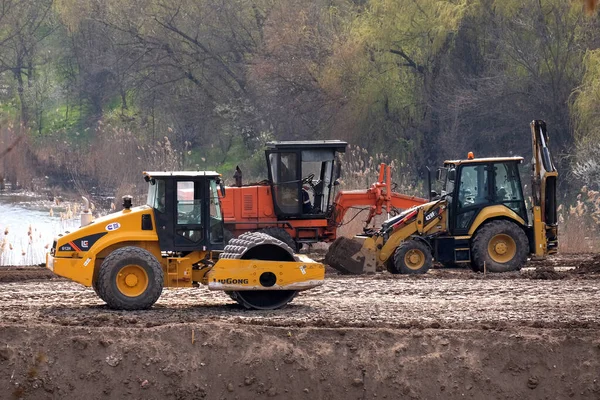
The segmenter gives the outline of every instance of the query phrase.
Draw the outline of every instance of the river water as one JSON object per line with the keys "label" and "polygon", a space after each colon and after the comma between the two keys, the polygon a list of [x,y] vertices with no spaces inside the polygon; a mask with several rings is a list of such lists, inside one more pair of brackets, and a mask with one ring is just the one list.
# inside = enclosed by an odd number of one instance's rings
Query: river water
{"label": "river water", "polygon": [[78,205],[64,202],[58,204],[45,198],[36,197],[32,195],[8,193],[0,193],[0,266],[13,265],[33,265],[45,262],[45,254],[49,250],[56,235],[65,231],[74,229],[80,225]]}

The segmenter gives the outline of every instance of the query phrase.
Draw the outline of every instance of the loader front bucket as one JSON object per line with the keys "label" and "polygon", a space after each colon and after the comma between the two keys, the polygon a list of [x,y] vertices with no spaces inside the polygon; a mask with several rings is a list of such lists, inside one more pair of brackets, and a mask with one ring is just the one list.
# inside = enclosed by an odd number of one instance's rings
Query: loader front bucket
{"label": "loader front bucket", "polygon": [[364,246],[364,242],[369,238],[363,237],[356,237],[352,239],[344,237],[340,237],[331,244],[325,258],[325,263],[343,274],[349,274],[356,275],[376,272],[375,254]]}

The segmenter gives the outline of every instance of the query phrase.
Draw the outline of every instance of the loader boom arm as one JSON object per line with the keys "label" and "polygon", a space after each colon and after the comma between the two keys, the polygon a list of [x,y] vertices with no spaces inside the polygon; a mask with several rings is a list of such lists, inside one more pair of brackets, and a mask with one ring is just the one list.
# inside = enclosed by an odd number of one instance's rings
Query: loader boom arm
{"label": "loader boom arm", "polygon": [[534,244],[535,248],[533,252],[537,257],[543,257],[557,252],[558,245],[557,228],[557,213],[556,192],[558,172],[556,170],[548,146],[549,139],[546,128],[546,123],[541,120],[535,120],[530,123],[531,128],[533,156],[532,163],[532,185]]}
{"label": "loader boom arm", "polygon": [[366,190],[340,191],[336,196],[334,203],[334,211],[329,224],[336,227],[341,225],[347,211],[351,208],[361,206],[369,206],[369,213],[365,221],[365,225],[370,224],[375,215],[381,215],[384,209],[388,214],[395,210],[403,210],[426,203],[426,199],[402,194],[391,191],[391,167],[383,163],[380,166],[378,181]]}

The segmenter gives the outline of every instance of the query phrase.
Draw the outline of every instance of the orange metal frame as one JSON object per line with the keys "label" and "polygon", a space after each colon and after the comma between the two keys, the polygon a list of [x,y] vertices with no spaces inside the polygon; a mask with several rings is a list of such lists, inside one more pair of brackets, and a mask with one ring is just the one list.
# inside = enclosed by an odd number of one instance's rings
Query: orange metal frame
{"label": "orange metal frame", "polygon": [[380,166],[378,181],[365,190],[341,191],[335,196],[332,215],[320,214],[312,218],[298,218],[280,219],[275,215],[271,187],[267,185],[260,185],[226,188],[226,196],[220,199],[226,229],[230,230],[235,237],[245,232],[258,230],[269,227],[280,227],[284,229],[295,239],[308,239],[318,237],[318,241],[329,242],[335,240],[337,236],[337,229],[342,223],[346,212],[353,207],[369,206],[369,213],[364,225],[369,225],[375,215],[380,215],[385,210],[388,214],[394,210],[402,210],[426,203],[427,199],[391,192],[391,167],[383,163]]}

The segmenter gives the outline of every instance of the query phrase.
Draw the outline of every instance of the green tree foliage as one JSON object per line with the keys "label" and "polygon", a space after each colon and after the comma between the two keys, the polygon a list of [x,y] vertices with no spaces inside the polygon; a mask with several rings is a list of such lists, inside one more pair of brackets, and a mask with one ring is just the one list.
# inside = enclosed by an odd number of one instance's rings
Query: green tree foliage
{"label": "green tree foliage", "polygon": [[572,105],[572,110],[575,129],[576,148],[573,173],[591,188],[598,190],[600,186],[600,146],[598,145],[600,137],[600,50],[596,49],[587,52],[584,58],[585,73],[581,84],[573,95],[575,99]]}
{"label": "green tree foliage", "polygon": [[53,31],[51,24],[51,0],[1,0],[0,5],[0,74],[9,73],[17,84],[12,86],[17,96],[21,124],[26,127],[30,124],[31,113],[30,109],[32,104],[40,94],[35,85],[37,74],[36,66],[47,58],[40,54],[42,44]]}
{"label": "green tree foliage", "polygon": [[152,163],[150,147],[167,137],[183,168],[222,168],[225,173],[239,163],[259,174],[260,150],[266,140],[336,138],[345,139],[373,153],[384,152],[395,159],[405,175],[418,178],[425,165],[434,165],[446,158],[464,157],[468,150],[482,156],[529,154],[528,121],[542,117],[549,123],[553,145],[560,150],[561,169],[567,168],[570,149],[597,136],[598,33],[598,18],[585,16],[582,3],[560,0],[319,0],[304,2],[293,0],[0,0],[0,110],[4,118],[18,118],[39,135],[38,153],[44,160],[44,140],[100,146],[99,121],[111,132],[131,135],[144,149],[140,163]]}

